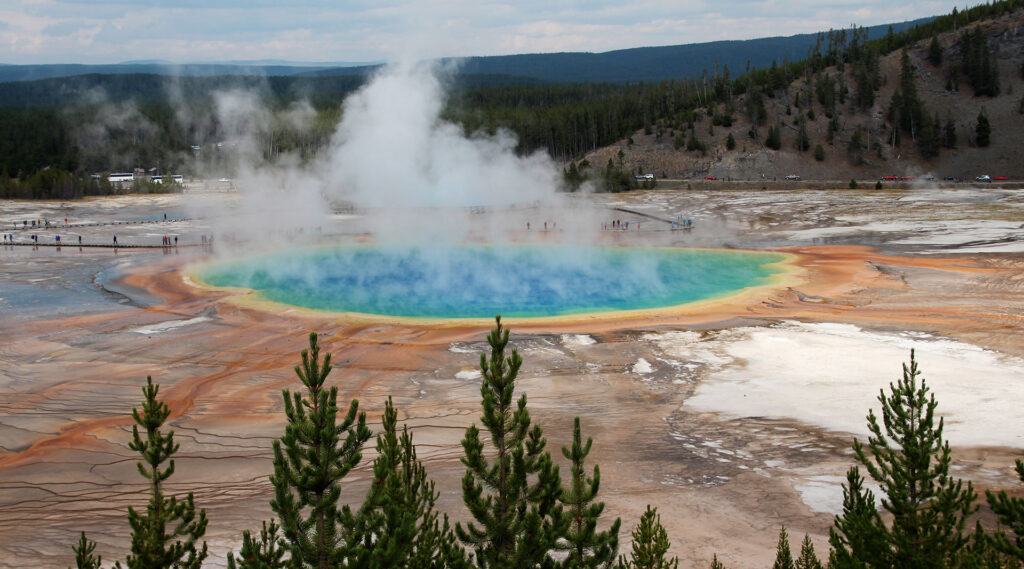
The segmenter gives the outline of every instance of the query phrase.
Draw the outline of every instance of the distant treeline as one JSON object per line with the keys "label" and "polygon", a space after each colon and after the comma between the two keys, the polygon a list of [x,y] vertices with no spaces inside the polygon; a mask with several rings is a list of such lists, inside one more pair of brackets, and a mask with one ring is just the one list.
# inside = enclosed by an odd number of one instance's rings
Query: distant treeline
{"label": "distant treeline", "polygon": [[[768,68],[732,70],[726,65],[707,71],[700,77],[648,83],[589,83],[552,85],[533,80],[497,75],[454,75],[444,118],[462,125],[467,133],[509,129],[518,136],[520,153],[545,150],[558,161],[568,162],[643,130],[659,137],[667,136],[690,151],[707,151],[693,125],[702,121],[727,127],[743,115],[753,124],[749,136],[774,148],[778,143],[779,117],[769,117],[765,100],[782,98],[798,112],[786,121],[805,133],[805,122],[822,112],[830,122],[828,145],[839,127],[837,112],[865,112],[875,104],[882,81],[879,58],[944,32],[958,31],[961,59],[943,65],[950,89],[958,89],[962,79],[983,97],[999,93],[997,69],[984,33],[964,26],[1022,9],[1024,0],[1001,0],[932,19],[907,30],[870,40],[865,27],[821,33],[803,61],[773,63]],[[223,173],[228,176],[238,160],[237,125],[223,124],[216,111],[216,94],[234,90],[249,93],[269,111],[270,118],[248,128],[256,137],[245,146],[251,158],[273,161],[286,153],[307,161],[325,148],[341,116],[343,99],[367,81],[362,75],[266,77],[169,77],[154,75],[88,75],[0,85],[0,173],[23,184],[45,167],[69,172],[83,179],[92,172],[155,168],[161,173]],[[940,127],[938,117],[923,107],[911,85],[901,87],[898,98],[887,102],[893,132],[887,144],[898,145],[904,132],[920,144],[922,131],[926,136],[926,156],[953,141]],[[295,120],[296,104],[305,104],[302,121]],[[804,136],[798,144],[805,151],[815,144]],[[865,148],[849,149],[854,161]],[[803,88],[792,88],[797,79],[804,79]],[[597,170],[607,172],[606,164],[594,164]]]}
{"label": "distant treeline", "polygon": [[173,193],[181,191],[181,185],[173,183],[156,183],[144,180],[136,180],[130,185],[111,184],[105,176],[94,177],[87,175],[76,174],[56,167],[37,171],[21,179],[12,178],[4,174],[0,174],[0,199],[77,199],[88,196],[108,196],[112,195]]}

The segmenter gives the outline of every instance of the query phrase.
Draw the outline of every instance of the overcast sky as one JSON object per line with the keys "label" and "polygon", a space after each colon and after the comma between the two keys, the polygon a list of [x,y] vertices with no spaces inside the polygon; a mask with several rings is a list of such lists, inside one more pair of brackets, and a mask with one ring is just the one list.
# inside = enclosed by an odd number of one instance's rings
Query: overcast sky
{"label": "overcast sky", "polygon": [[180,63],[237,60],[340,61],[357,62],[394,60],[411,55],[415,57],[490,55],[568,51],[600,52],[624,48],[799,34],[856,25],[891,23],[950,12],[957,2],[935,0],[539,0],[500,1],[432,0],[427,1],[373,0],[0,0],[0,63],[107,63],[157,59]]}

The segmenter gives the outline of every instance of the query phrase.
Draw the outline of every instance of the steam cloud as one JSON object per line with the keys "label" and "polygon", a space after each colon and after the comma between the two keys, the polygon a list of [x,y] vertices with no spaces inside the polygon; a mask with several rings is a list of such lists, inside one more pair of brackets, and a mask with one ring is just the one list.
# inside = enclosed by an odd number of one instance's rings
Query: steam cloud
{"label": "steam cloud", "polygon": [[[286,156],[271,163],[265,162],[255,134],[282,117],[299,128],[308,128],[316,114],[306,102],[273,116],[256,95],[242,91],[218,92],[215,106],[223,132],[236,160],[233,182],[243,196],[229,211],[212,212],[210,203],[200,199],[195,202],[196,216],[216,218],[215,233],[234,237],[222,243],[267,241],[268,235],[283,242],[321,232],[335,210],[355,209],[360,217],[346,224],[348,233],[370,233],[379,241],[393,243],[463,242],[467,240],[506,241],[511,230],[523,227],[523,209],[536,209],[540,203],[565,205],[558,191],[560,168],[543,151],[524,156],[516,154],[516,136],[504,130],[493,134],[465,134],[461,126],[440,118],[446,102],[445,70],[428,63],[400,63],[386,67],[343,103],[343,116],[327,148],[307,164],[295,156]],[[481,209],[510,210],[514,215],[478,215]],[[584,221],[560,219],[564,231],[572,231],[574,224]],[[586,227],[600,227],[597,221],[586,221]],[[539,228],[546,219],[539,217],[534,220]]]}
{"label": "steam cloud", "polygon": [[546,154],[538,153],[525,157],[516,156],[516,140],[511,133],[500,131],[494,136],[476,135],[465,137],[460,126],[439,119],[444,103],[444,92],[435,68],[425,64],[401,64],[388,68],[365,87],[346,101],[344,118],[334,138],[325,173],[340,185],[342,195],[364,207],[392,207],[396,205],[449,207],[499,205],[533,201],[552,196],[557,184],[557,168]]}

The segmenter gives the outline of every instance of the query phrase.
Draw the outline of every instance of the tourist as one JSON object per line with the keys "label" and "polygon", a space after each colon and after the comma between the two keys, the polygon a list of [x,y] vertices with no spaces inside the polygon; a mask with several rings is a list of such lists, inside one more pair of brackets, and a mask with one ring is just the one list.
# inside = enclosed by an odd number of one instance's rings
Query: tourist
{"label": "tourist", "polygon": [[113,244],[116,246],[118,244],[117,237],[115,234],[113,237]]}
{"label": "tourist", "polygon": [[177,247],[178,243],[178,236],[174,236],[174,246]]}

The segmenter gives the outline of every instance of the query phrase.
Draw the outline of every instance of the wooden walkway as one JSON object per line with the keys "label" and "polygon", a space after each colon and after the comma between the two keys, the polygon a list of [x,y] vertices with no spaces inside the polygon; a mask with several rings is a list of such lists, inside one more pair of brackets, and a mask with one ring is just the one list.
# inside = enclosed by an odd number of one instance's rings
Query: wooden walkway
{"label": "wooden walkway", "polygon": [[30,225],[15,225],[9,228],[0,228],[0,234],[9,231],[43,231],[61,229],[72,230],[76,228],[93,227],[118,226],[144,225],[147,224],[160,224],[189,221],[194,221],[199,218],[170,218],[168,219],[144,220],[112,221],[87,223],[77,223],[38,225],[34,226]]}

